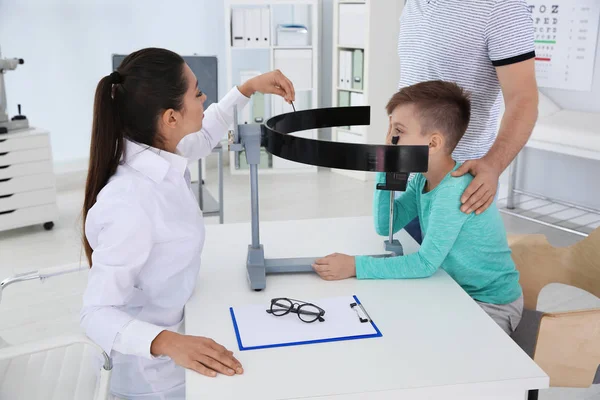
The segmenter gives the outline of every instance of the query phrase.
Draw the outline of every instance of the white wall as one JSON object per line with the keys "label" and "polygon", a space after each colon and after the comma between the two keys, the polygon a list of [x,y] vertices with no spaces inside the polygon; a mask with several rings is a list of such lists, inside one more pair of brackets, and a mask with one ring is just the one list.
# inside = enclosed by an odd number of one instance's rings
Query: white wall
{"label": "white wall", "polygon": [[[17,114],[17,102],[21,104],[32,125],[48,129],[51,133],[55,163],[60,164],[84,159],[88,156],[94,91],[99,79],[111,72],[111,54],[116,53],[126,54],[144,47],[164,47],[184,55],[215,55],[224,60],[223,5],[220,0],[174,0],[169,2],[154,0],[104,0],[100,1],[74,0],[0,0],[0,45],[4,57],[19,57],[25,59],[25,65],[5,75],[10,116]],[[224,66],[220,64],[220,89],[223,96],[225,89]]]}

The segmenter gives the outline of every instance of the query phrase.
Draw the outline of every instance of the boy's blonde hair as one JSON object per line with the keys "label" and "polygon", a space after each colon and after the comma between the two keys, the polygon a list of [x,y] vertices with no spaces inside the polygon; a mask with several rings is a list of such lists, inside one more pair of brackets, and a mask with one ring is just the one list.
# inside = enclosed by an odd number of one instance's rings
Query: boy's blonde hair
{"label": "boy's blonde hair", "polygon": [[386,107],[389,116],[397,107],[406,104],[413,104],[417,111],[417,115],[422,127],[422,134],[438,131],[445,136],[448,148],[450,152],[454,150],[466,131],[470,120],[471,106],[469,94],[456,84],[452,82],[437,80],[423,82],[403,88],[392,96]]}

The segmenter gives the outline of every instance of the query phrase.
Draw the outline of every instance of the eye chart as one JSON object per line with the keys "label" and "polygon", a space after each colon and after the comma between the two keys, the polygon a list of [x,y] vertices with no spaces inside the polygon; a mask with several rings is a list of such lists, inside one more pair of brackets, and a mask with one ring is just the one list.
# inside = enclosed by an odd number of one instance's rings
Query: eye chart
{"label": "eye chart", "polygon": [[596,0],[528,0],[529,9],[533,17],[536,60],[536,73],[538,85],[544,87],[570,90],[587,91],[591,90],[593,75],[600,14],[600,1]]}

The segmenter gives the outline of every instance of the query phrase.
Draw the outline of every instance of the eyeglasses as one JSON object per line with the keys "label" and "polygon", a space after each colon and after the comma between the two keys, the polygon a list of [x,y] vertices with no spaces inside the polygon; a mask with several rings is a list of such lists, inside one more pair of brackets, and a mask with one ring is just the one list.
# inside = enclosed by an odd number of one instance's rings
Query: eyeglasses
{"label": "eyeglasses", "polygon": [[313,304],[294,299],[284,298],[275,298],[271,300],[271,304],[270,309],[265,311],[268,313],[278,317],[293,313],[297,314],[299,319],[307,323],[312,323],[316,321],[323,322],[325,321],[323,317],[325,313],[325,310]]}

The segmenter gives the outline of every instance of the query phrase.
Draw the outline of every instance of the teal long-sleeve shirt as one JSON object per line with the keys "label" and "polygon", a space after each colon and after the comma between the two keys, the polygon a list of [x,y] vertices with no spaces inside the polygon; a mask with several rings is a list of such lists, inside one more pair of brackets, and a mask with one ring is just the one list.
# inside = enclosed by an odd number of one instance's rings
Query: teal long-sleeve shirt
{"label": "teal long-sleeve shirt", "polygon": [[[512,259],[503,222],[495,203],[479,216],[472,213],[467,215],[460,210],[462,193],[474,178],[468,174],[461,177],[452,177],[449,173],[436,188],[429,192],[424,192],[426,178],[421,174],[417,174],[408,184],[407,189],[394,202],[394,216],[393,227],[394,233],[400,230],[416,217],[419,217],[424,240],[418,252],[408,255],[388,258],[356,257],[356,273],[358,279],[399,279],[422,278],[432,276],[439,268],[443,269],[474,299],[482,302],[496,304],[507,304],[519,298],[522,292],[519,283],[519,274]],[[377,233],[383,236],[389,235],[389,219],[390,197],[387,191],[375,190],[373,207],[375,227]],[[378,184],[385,182],[385,174],[380,173],[377,179]]]}

